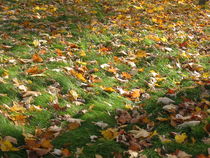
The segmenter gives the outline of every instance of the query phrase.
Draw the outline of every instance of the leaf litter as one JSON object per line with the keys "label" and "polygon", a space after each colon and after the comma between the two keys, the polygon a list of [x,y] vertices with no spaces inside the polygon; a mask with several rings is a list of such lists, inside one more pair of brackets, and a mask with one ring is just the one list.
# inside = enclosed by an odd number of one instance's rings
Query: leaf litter
{"label": "leaf litter", "polygon": [[[28,157],[41,157],[49,155],[64,157],[79,157],[85,153],[87,146],[79,146],[74,149],[67,145],[57,147],[53,142],[65,133],[79,131],[89,121],[76,116],[89,114],[95,111],[99,107],[88,103],[97,97],[112,96],[123,99],[121,103],[123,108],[118,107],[110,112],[110,108],[116,107],[114,102],[107,100],[102,102],[106,104],[108,108],[102,112],[115,121],[113,126],[106,118],[91,122],[95,127],[95,133],[89,134],[88,138],[93,144],[103,140],[114,142],[123,146],[123,151],[107,153],[117,158],[126,156],[133,157],[147,157],[145,153],[146,149],[152,150],[156,157],[180,158],[195,157],[208,157],[209,148],[202,146],[202,153],[198,153],[188,150],[183,152],[184,148],[168,148],[172,143],[184,146],[198,143],[209,144],[209,98],[209,74],[208,69],[209,63],[204,61],[209,59],[208,34],[208,6],[199,6],[197,1],[192,0],[188,1],[183,0],[165,1],[118,1],[110,2],[109,0],[101,1],[96,0],[94,5],[89,1],[78,0],[72,1],[63,1],[57,0],[53,2],[39,2],[33,1],[13,3],[9,1],[1,4],[0,9],[1,20],[5,22],[0,25],[0,61],[2,67],[0,73],[0,82],[8,91],[1,89],[0,97],[6,100],[11,97],[11,102],[1,101],[0,114],[22,129],[24,139],[22,143],[15,137],[0,134],[0,150],[6,154],[10,151],[17,152],[24,150]],[[31,113],[49,111],[53,114],[48,121],[49,125],[45,127],[34,127],[34,132],[26,132],[34,117]],[[200,88],[201,92],[192,98],[188,98],[187,90]],[[41,105],[37,104],[37,98],[41,98],[46,93],[51,96],[49,100]],[[73,85],[68,85],[71,80],[57,79],[53,77],[57,72],[74,81]],[[49,16],[60,19],[70,16],[79,18],[74,21],[68,20],[46,20]],[[172,129],[164,132],[160,129],[163,124],[168,126]],[[73,115],[68,114],[74,111],[73,107],[81,108],[82,110]],[[104,153],[93,153],[93,157],[99,158],[104,157]],[[26,50],[21,52],[12,50],[23,45]],[[75,24],[76,32],[69,30],[69,25]],[[92,35],[87,38],[83,35],[85,29]],[[201,137],[196,135],[195,128],[200,128]],[[15,28],[8,32],[6,23]],[[99,12],[103,12],[104,20],[100,19]],[[95,5],[104,9],[100,11],[96,9]],[[81,44],[82,38],[89,44]],[[87,17],[87,21],[83,22],[83,16]],[[40,88],[36,83],[45,85]],[[15,74],[11,71],[17,67]],[[12,88],[5,87],[12,84]],[[153,103],[147,103],[153,99]],[[17,93],[15,98],[13,92]],[[106,39],[109,34],[110,39]],[[56,66],[51,65],[56,62]],[[162,91],[162,95],[157,94]]]}

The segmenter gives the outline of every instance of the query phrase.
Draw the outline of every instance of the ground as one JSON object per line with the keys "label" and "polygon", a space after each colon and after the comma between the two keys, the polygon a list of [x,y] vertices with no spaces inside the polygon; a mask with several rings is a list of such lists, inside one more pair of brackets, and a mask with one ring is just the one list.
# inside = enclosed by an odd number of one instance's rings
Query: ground
{"label": "ground", "polygon": [[209,77],[209,35],[210,29],[208,25],[209,11],[208,5],[198,5],[198,0],[175,0],[169,1],[145,0],[76,0],[68,1],[56,0],[52,1],[32,0],[26,1],[8,0],[0,2],[0,125],[0,155],[6,158],[42,157],[49,158],[59,157],[102,158],[146,157],[151,158],[161,157],[176,158],[186,158],[190,157],[207,158],[210,152],[209,143],[210,126]]}

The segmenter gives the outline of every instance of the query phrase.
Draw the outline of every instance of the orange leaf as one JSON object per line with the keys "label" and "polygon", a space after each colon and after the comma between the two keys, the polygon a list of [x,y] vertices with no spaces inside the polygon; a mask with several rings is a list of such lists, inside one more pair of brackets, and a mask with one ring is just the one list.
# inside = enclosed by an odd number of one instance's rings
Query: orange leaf
{"label": "orange leaf", "polygon": [[98,51],[105,52],[110,51],[110,49],[105,47],[102,48]]}
{"label": "orange leaf", "polygon": [[26,72],[33,75],[34,74],[39,74],[45,71],[40,69],[36,66],[34,66],[26,70]]}
{"label": "orange leaf", "polygon": [[58,56],[63,56],[63,52],[59,49],[56,49],[55,52],[56,52]]}
{"label": "orange leaf", "polygon": [[115,74],[117,71],[117,69],[113,67],[110,67],[110,69],[109,67],[107,71]]}
{"label": "orange leaf", "polygon": [[141,90],[139,89],[134,89],[131,93],[131,97],[134,98],[139,98],[141,93]]}
{"label": "orange leaf", "polygon": [[62,149],[62,153],[64,157],[69,157],[71,154],[71,152],[67,149]]}
{"label": "orange leaf", "polygon": [[131,79],[132,76],[128,73],[126,72],[122,72],[122,77],[126,79]]}
{"label": "orange leaf", "polygon": [[34,54],[32,57],[33,62],[43,62],[43,60],[38,54]]}

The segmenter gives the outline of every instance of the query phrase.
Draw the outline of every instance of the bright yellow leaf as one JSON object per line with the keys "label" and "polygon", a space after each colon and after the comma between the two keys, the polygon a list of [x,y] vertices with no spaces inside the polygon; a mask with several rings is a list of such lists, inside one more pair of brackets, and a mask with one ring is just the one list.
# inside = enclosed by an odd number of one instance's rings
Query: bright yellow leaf
{"label": "bright yellow leaf", "polygon": [[186,133],[181,133],[183,134],[177,134],[175,137],[175,141],[178,143],[183,143],[187,137]]}

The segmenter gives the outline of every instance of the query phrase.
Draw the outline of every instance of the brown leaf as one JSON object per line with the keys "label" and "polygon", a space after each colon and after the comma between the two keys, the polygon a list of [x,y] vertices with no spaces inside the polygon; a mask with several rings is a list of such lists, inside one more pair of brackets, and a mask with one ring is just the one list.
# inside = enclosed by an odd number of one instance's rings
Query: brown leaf
{"label": "brown leaf", "polygon": [[58,111],[62,111],[66,110],[67,107],[62,107],[58,104],[53,104],[53,108]]}
{"label": "brown leaf", "polygon": [[130,114],[126,111],[122,110],[118,110],[117,112],[119,117],[117,119],[118,123],[122,124],[129,123],[132,118]]}
{"label": "brown leaf", "polygon": [[34,150],[36,152],[38,156],[42,156],[48,154],[49,153],[51,149],[35,148],[33,148],[33,152]]}
{"label": "brown leaf", "polygon": [[77,122],[73,122],[68,124],[68,129],[71,130],[78,129],[76,128],[80,127],[81,124]]}
{"label": "brown leaf", "polygon": [[130,144],[129,149],[133,151],[138,151],[142,148],[141,147],[138,143],[132,141],[128,144]]}

